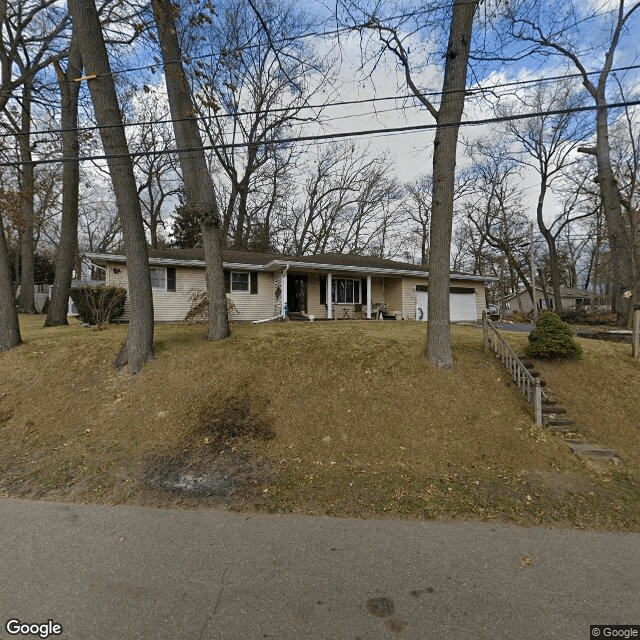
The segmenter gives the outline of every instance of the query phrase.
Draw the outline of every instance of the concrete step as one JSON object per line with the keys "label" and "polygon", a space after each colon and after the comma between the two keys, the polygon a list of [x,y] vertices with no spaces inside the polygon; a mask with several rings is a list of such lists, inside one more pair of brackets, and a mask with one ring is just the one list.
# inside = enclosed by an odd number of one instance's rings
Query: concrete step
{"label": "concrete step", "polygon": [[580,435],[578,429],[575,425],[548,425],[546,428],[553,433],[559,436],[564,437],[574,437]]}
{"label": "concrete step", "polygon": [[566,414],[567,412],[566,408],[558,404],[543,403],[542,410],[543,414]]}
{"label": "concrete step", "polygon": [[585,459],[600,460],[611,460],[617,456],[617,452],[611,449],[588,443],[569,442],[569,446],[571,447],[572,451],[577,457]]}
{"label": "concrete step", "polygon": [[559,417],[555,414],[543,414],[542,418],[545,425],[551,427],[565,427],[570,426],[575,424],[575,420],[565,417]]}

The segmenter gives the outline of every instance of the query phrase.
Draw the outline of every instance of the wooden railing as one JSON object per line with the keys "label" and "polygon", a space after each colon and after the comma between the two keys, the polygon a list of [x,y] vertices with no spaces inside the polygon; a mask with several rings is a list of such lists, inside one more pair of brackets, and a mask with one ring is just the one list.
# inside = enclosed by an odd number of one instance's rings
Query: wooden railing
{"label": "wooden railing", "polygon": [[538,426],[542,426],[542,399],[548,397],[542,388],[539,378],[532,375],[502,337],[495,326],[484,311],[483,316],[483,327],[484,345],[486,349],[491,349],[501,361],[510,373],[512,378],[522,393],[533,406],[535,422]]}

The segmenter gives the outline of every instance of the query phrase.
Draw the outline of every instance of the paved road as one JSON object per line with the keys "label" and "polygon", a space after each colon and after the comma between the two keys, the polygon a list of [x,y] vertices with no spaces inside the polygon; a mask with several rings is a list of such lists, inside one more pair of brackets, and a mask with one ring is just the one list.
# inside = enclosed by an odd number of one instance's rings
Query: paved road
{"label": "paved road", "polygon": [[165,639],[316,639],[363,640],[383,638],[440,639],[531,639],[548,638],[588,640],[590,623],[640,624],[640,535],[596,533],[484,524],[380,521],[159,510],[130,507],[77,506],[0,499],[0,536],[2,588],[0,638],[26,638],[7,634],[4,623],[11,618],[35,624],[52,619],[64,627],[61,638],[94,640]]}

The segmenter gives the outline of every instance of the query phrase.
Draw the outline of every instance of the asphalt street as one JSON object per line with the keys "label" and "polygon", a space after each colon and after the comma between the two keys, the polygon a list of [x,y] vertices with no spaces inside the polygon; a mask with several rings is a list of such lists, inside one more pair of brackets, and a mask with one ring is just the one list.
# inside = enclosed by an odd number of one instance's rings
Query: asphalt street
{"label": "asphalt street", "polygon": [[[0,499],[0,537],[2,585],[0,638],[50,638],[98,640],[135,639],[375,639],[380,638],[455,639],[589,639],[589,624],[640,624],[640,535],[536,528],[486,523],[447,523],[236,514],[210,511],[157,510],[144,508],[71,505]],[[15,634],[15,629],[29,630],[48,623],[40,635]],[[57,623],[63,627],[60,635],[51,634]]]}

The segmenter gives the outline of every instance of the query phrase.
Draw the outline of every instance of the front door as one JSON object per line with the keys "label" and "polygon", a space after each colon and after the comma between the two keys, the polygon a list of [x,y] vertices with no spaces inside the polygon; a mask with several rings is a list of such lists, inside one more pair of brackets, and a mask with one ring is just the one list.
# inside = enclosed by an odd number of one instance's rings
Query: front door
{"label": "front door", "polygon": [[307,276],[293,275],[287,275],[287,303],[289,312],[307,312]]}

